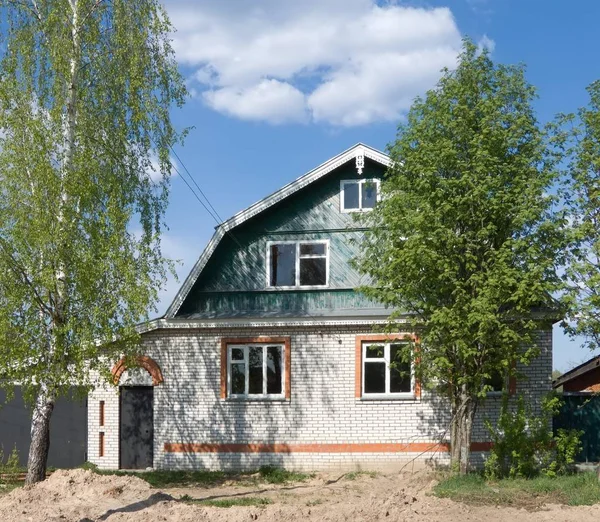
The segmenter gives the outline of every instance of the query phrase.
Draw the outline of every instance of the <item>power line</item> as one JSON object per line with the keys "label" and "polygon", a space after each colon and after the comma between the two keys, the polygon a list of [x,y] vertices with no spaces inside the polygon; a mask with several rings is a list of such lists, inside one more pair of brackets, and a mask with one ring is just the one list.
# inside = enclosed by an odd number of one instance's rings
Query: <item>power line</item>
{"label": "power line", "polygon": [[171,163],[172,168],[176,171],[189,189],[199,202],[218,225],[222,222],[218,219],[218,215],[213,214],[207,206],[200,198],[193,188],[182,173],[178,170],[176,166]]}
{"label": "power line", "polygon": [[[207,206],[199,197],[195,191],[177,167],[171,161],[171,165],[175,171],[179,174],[181,178],[196,198],[209,214],[217,223],[219,226],[223,221],[223,220],[218,213],[206,195],[202,190],[181,159],[177,154],[171,145],[170,146],[171,150],[177,160],[183,168],[192,182],[205,199],[210,209]],[[240,249],[244,249],[244,248],[231,231],[225,230],[225,233],[230,236],[233,241],[237,244]],[[315,319],[320,320],[323,318],[312,314],[307,310],[303,310],[305,314]],[[269,232],[265,229],[267,233]]]}
{"label": "power line", "polygon": [[[182,172],[171,162],[172,168],[176,171],[187,186],[199,202],[218,225],[222,224],[223,220],[218,213],[206,195],[202,190],[181,159],[174,150],[172,146],[169,147],[187,174],[189,178],[207,202],[208,206],[202,201],[194,189],[186,179]],[[237,245],[240,249],[244,248],[234,235],[229,231],[224,229],[224,231]],[[207,207],[210,206],[210,209]]]}
{"label": "power line", "polygon": [[189,171],[174,149],[170,144],[170,148],[173,153],[175,157],[182,166],[194,184],[205,199],[208,204],[214,213],[220,221],[220,223],[224,221],[218,213],[206,195],[202,190]]}

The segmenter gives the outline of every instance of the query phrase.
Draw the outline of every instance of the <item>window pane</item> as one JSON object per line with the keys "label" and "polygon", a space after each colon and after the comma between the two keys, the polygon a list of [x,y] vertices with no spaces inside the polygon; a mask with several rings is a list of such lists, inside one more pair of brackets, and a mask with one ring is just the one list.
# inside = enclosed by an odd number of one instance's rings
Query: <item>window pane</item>
{"label": "window pane", "polygon": [[263,394],[263,347],[251,347],[248,354],[249,370],[249,394]]}
{"label": "window pane", "polygon": [[282,351],[281,347],[275,346],[267,347],[267,394],[282,394]]}
{"label": "window pane", "polygon": [[231,394],[245,394],[245,364],[243,363],[241,364],[238,363],[230,365],[231,371]]}
{"label": "window pane", "polygon": [[343,203],[343,208],[347,210],[352,209],[359,209],[359,186],[358,182],[353,182],[344,184]]}
{"label": "window pane", "polygon": [[368,345],[366,348],[366,357],[369,358],[383,358],[384,356],[384,346],[382,345]]}
{"label": "window pane", "polygon": [[377,200],[377,186],[375,182],[367,181],[362,184],[362,208],[365,209],[374,207]]}
{"label": "window pane", "polygon": [[271,256],[271,269],[270,282],[271,286],[295,286],[296,282],[296,270],[295,266],[296,254],[296,244],[278,244],[271,246],[270,252]]}
{"label": "window pane", "polygon": [[364,362],[364,393],[385,393],[385,373],[386,367],[385,362]]}
{"label": "window pane", "polygon": [[326,245],[322,243],[313,243],[309,244],[300,244],[300,255],[326,255],[325,249]]}
{"label": "window pane", "polygon": [[403,348],[407,349],[401,345],[390,345],[390,393],[411,392],[411,386],[410,363],[403,360]]}
{"label": "window pane", "polygon": [[300,285],[304,286],[315,285],[326,285],[326,258],[300,258]]}
{"label": "window pane", "polygon": [[241,348],[232,348],[231,353],[231,359],[234,360],[244,360],[244,356],[243,349]]}
{"label": "window pane", "polygon": [[486,380],[486,384],[490,385],[492,387],[492,391],[496,391],[500,392],[504,390],[505,382],[505,378],[503,372],[497,371],[491,375],[491,378]]}

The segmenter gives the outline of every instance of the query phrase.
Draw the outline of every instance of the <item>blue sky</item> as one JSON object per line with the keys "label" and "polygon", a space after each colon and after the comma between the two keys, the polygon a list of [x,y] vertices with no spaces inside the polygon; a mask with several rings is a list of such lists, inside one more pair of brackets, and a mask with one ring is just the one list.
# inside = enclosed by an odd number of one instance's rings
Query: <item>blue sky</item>
{"label": "blue sky", "polygon": [[[359,141],[383,150],[394,139],[396,127],[415,97],[436,83],[441,66],[454,64],[462,35],[490,48],[494,60],[506,63],[526,63],[528,80],[537,87],[540,99],[535,103],[541,123],[551,120],[555,113],[572,111],[587,102],[585,87],[600,76],[598,57],[600,1],[582,0],[576,4],[555,0],[476,0],[388,2],[365,0],[205,0],[191,1],[167,0],[166,7],[177,30],[173,43],[192,96],[184,109],[172,113],[178,127],[192,127],[184,147],[176,148],[178,155],[224,220]],[[213,233],[215,223],[177,174],[172,180],[170,204],[166,217],[168,228],[163,243],[166,255],[182,261],[177,270],[181,283]],[[554,367],[564,371],[592,355],[562,334],[559,328],[555,328]],[[178,283],[170,280],[158,310],[162,315],[176,291]]]}

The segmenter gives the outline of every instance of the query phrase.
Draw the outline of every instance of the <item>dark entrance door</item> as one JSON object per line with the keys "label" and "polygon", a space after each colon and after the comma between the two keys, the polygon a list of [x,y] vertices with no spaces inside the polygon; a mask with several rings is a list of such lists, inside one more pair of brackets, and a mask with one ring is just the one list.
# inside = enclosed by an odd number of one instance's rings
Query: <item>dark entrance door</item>
{"label": "dark entrance door", "polygon": [[148,386],[120,387],[120,469],[143,469],[153,466],[153,386]]}

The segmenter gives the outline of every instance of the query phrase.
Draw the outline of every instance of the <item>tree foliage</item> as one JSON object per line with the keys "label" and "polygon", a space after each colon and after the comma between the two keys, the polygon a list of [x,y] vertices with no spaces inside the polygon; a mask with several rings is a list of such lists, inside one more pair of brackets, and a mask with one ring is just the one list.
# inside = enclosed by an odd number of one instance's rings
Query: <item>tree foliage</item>
{"label": "tree foliage", "polygon": [[[169,110],[184,101],[185,87],[177,69],[168,34],[172,30],[164,10],[156,0],[58,0],[14,1],[0,0],[0,198],[0,372],[5,384],[18,382],[35,401],[30,458],[38,449],[38,431],[46,432],[54,401],[66,385],[88,385],[92,370],[104,371],[108,361],[135,348],[135,324],[145,318],[157,301],[157,292],[165,277],[166,262],[159,247],[170,174],[169,149],[181,136],[172,125]],[[163,180],[155,184],[148,172],[157,163]]]}
{"label": "tree foliage", "polygon": [[564,324],[570,334],[583,336],[585,344],[592,350],[600,348],[600,80],[591,84],[588,88],[590,99],[588,106],[580,109],[577,114],[561,115],[558,119],[558,124],[554,128],[556,141],[560,148],[565,151],[568,161],[566,167],[564,199],[569,212],[573,241],[570,258],[565,275],[569,287],[564,299],[569,312]]}
{"label": "tree foliage", "polygon": [[[418,330],[421,341],[417,350],[411,349],[418,377],[449,398],[452,406],[452,459],[466,471],[473,416],[495,373],[514,374],[516,361],[527,365],[538,352],[534,333],[551,304],[550,294],[561,284],[557,273],[564,241],[562,216],[554,211],[555,198],[548,193],[556,179],[555,157],[549,154],[546,139],[537,122],[532,105],[536,91],[525,79],[523,66],[494,65],[486,51],[480,52],[472,42],[466,40],[455,71],[446,70],[436,87],[415,100],[389,151],[393,162],[382,185],[382,199],[364,218],[371,229],[363,242],[359,268],[372,278],[372,285],[361,290],[392,309],[390,331]],[[397,324],[399,318],[409,324]]]}

